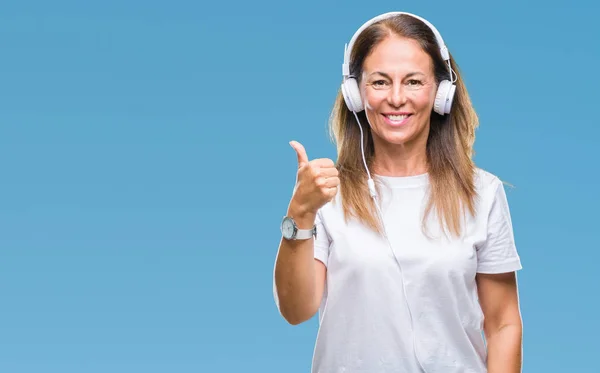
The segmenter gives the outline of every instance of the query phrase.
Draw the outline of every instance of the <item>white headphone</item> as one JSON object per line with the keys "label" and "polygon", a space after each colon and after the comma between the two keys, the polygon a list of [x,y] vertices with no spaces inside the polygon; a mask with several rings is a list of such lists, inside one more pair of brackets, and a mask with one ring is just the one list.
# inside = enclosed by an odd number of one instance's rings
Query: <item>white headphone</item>
{"label": "white headphone", "polygon": [[342,67],[343,75],[343,81],[341,86],[341,90],[346,104],[349,110],[355,113],[364,110],[364,104],[361,98],[360,92],[357,81],[354,77],[350,75],[350,55],[354,44],[357,38],[364,29],[374,23],[384,19],[399,15],[407,15],[422,21],[431,29],[436,38],[442,57],[448,64],[450,79],[441,81],[438,87],[434,103],[434,111],[441,115],[449,114],[450,112],[456,88],[454,84],[453,73],[450,62],[450,57],[446,46],[439,32],[431,23],[424,19],[411,13],[401,12],[389,12],[375,17],[363,24],[355,33],[349,43],[345,45],[344,60]]}

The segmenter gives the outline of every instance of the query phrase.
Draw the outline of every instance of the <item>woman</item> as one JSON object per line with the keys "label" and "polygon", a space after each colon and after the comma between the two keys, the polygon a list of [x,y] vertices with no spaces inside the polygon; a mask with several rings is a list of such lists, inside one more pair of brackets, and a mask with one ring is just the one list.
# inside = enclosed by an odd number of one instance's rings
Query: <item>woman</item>
{"label": "woman", "polygon": [[344,80],[331,117],[331,129],[337,144],[338,156],[337,164],[327,159],[310,160],[301,144],[290,142],[298,157],[297,183],[281,228],[283,237],[280,243],[274,271],[275,298],[282,316],[291,324],[303,323],[319,312],[320,325],[314,352],[313,372],[410,372],[449,373],[520,372],[522,331],[515,271],[522,268],[515,245],[509,210],[503,185],[497,177],[475,166],[471,158],[477,118],[457,66],[436,29],[421,17],[395,11],[371,19],[356,32],[347,48],[343,64]]}

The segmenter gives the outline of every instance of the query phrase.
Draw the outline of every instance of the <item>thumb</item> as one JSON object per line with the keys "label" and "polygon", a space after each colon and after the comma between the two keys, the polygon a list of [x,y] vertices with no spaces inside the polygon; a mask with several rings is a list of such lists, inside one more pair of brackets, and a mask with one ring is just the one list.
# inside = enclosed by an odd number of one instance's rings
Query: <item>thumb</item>
{"label": "thumb", "polygon": [[297,153],[298,165],[299,168],[303,166],[309,162],[308,157],[304,148],[299,142],[295,141],[290,141],[290,145],[296,152]]}

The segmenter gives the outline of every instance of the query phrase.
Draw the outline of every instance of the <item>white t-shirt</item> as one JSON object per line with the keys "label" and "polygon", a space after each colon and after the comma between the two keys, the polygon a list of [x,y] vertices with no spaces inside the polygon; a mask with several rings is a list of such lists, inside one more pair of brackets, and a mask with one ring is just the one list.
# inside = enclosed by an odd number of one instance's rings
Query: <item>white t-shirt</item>
{"label": "white t-shirt", "polygon": [[344,221],[341,201],[338,194],[337,203],[327,203],[317,215],[317,238],[315,242],[315,257],[327,266],[326,286],[319,312],[319,329],[315,346],[312,373],[408,373],[421,372],[421,366],[429,373],[486,373],[486,354],[483,333],[483,314],[479,304],[475,279],[476,273],[498,273],[519,270],[521,265],[514,241],[511,219],[503,185],[497,176],[477,168],[475,181],[478,195],[475,218],[467,214],[464,234],[460,239],[444,237],[433,209],[426,228],[436,239],[430,240],[424,235],[421,226],[428,183],[428,174],[408,177],[374,177],[375,182],[384,183],[379,197],[387,233],[401,267],[401,271],[387,241],[354,220]]}

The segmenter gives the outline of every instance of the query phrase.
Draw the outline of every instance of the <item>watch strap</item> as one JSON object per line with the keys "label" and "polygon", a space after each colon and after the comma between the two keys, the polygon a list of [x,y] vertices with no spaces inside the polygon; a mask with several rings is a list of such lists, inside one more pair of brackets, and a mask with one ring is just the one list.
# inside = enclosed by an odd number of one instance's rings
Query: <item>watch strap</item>
{"label": "watch strap", "polygon": [[317,234],[316,230],[316,226],[315,226],[311,229],[297,229],[296,232],[294,239],[302,240],[309,239],[314,236],[316,239],[316,234]]}

